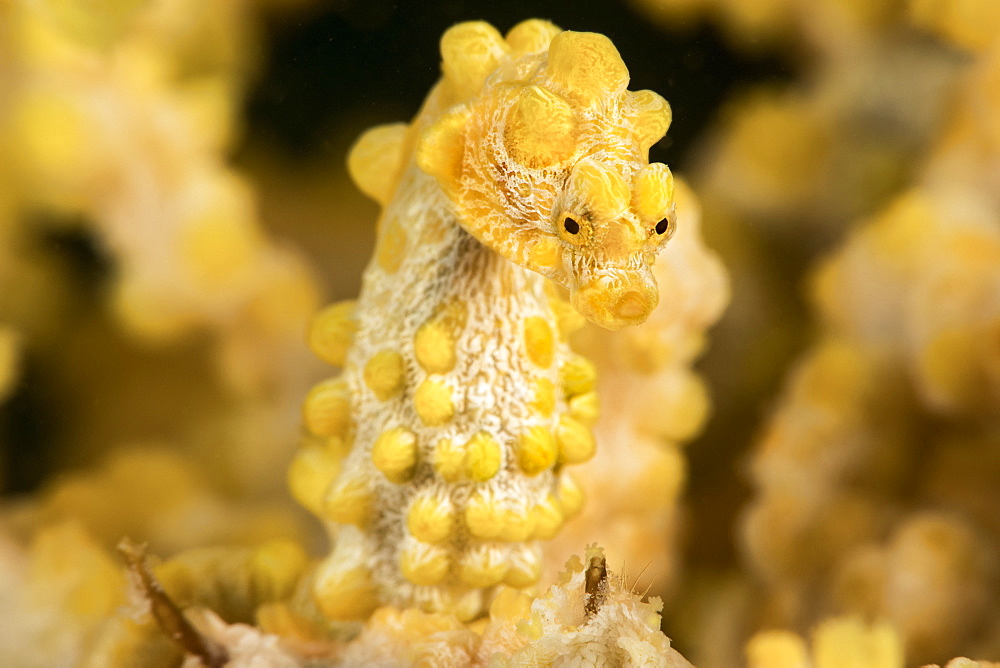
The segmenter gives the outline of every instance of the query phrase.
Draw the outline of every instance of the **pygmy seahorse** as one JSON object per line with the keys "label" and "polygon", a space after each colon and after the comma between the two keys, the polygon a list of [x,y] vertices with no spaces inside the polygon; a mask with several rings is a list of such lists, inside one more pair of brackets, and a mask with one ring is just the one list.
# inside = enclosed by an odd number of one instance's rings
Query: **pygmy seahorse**
{"label": "pygmy seahorse", "polygon": [[[412,124],[376,127],[362,136],[351,153],[348,167],[360,188],[383,204],[375,248],[358,300],[331,305],[319,315],[311,333],[312,349],[343,372],[311,390],[303,409],[308,438],[289,471],[294,495],[327,523],[334,548],[310,580],[315,603],[329,619],[359,618],[381,603],[450,612],[465,620],[480,614],[497,584],[530,588],[541,576],[541,546],[583,502],[582,492],[564,469],[591,457],[596,446],[590,428],[597,414],[593,365],[570,350],[565,338],[580,316],[611,329],[642,322],[657,303],[657,288],[649,267],[674,229],[673,178],[667,166],[648,162],[648,149],[666,133],[672,115],[665,99],[650,91],[627,92],[628,72],[612,42],[600,34],[562,31],[546,21],[529,19],[502,36],[486,22],[461,23],[446,31],[441,41],[443,75]],[[549,280],[569,290],[571,308],[550,289]]]}

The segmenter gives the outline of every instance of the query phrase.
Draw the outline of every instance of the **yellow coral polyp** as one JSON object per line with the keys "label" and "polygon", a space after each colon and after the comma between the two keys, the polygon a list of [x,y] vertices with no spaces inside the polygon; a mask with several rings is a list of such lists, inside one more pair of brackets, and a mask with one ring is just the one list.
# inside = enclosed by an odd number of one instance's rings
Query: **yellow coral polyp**
{"label": "yellow coral polyp", "polygon": [[411,582],[418,585],[434,585],[440,583],[448,573],[450,565],[450,558],[447,550],[437,545],[432,545],[417,541],[413,541],[406,544],[400,554],[400,566],[402,574]]}
{"label": "yellow coral polyp", "polygon": [[424,424],[428,426],[440,426],[452,419],[455,409],[452,397],[453,391],[450,385],[440,376],[431,376],[419,384],[415,392],[413,401],[416,413]]}
{"label": "yellow coral polyp", "polygon": [[434,449],[432,465],[439,476],[447,482],[454,482],[460,479],[464,471],[465,459],[465,450],[450,438],[438,439]]}
{"label": "yellow coral polyp", "polygon": [[303,416],[305,425],[309,432],[318,436],[336,436],[343,435],[349,427],[351,418],[351,398],[350,389],[345,379],[341,378],[333,378],[316,385],[307,396],[303,406]]}
{"label": "yellow coral polyp", "polygon": [[393,397],[401,391],[404,383],[405,366],[402,356],[399,352],[392,350],[382,350],[374,355],[365,365],[363,376],[365,383],[379,399],[386,400]]}
{"label": "yellow coral polyp", "polygon": [[365,480],[361,477],[341,475],[334,483],[324,499],[322,516],[331,521],[359,526],[363,525],[368,521],[372,503],[372,494]]}
{"label": "yellow coral polyp", "polygon": [[536,475],[552,467],[555,462],[557,453],[555,441],[551,432],[542,426],[533,426],[521,434],[515,445],[517,461],[523,471],[528,475]]}
{"label": "yellow coral polyp", "polygon": [[344,365],[347,353],[352,344],[357,327],[357,322],[355,317],[356,301],[352,300],[346,300],[329,305],[318,313],[311,323],[308,336],[308,344],[313,353],[329,364],[340,367]]}
{"label": "yellow coral polyp", "polygon": [[505,583],[513,587],[524,588],[537,584],[541,576],[542,566],[542,556],[540,550],[536,547],[525,545],[517,547],[509,558],[509,567],[504,579]]}
{"label": "yellow coral polyp", "polygon": [[478,538],[489,539],[498,537],[502,530],[503,508],[495,498],[486,490],[476,490],[468,499],[464,513],[465,522],[470,534]]}
{"label": "yellow coral polyp", "polygon": [[563,472],[559,477],[557,492],[557,497],[564,517],[568,519],[579,513],[583,506],[585,501],[585,494],[583,490],[571,474]]}
{"label": "yellow coral polyp", "polygon": [[459,576],[463,583],[471,587],[484,588],[493,586],[501,582],[508,571],[509,565],[504,551],[488,544],[477,544],[472,546],[462,555],[459,565]]}
{"label": "yellow coral polyp", "polygon": [[518,543],[528,540],[534,531],[535,516],[532,509],[521,503],[517,503],[503,508],[500,514],[500,530],[497,536],[499,539],[507,542]]}
{"label": "yellow coral polyp", "polygon": [[417,462],[417,439],[415,434],[410,430],[404,427],[395,427],[384,432],[376,439],[373,445],[371,454],[373,465],[391,481],[398,484],[406,482],[412,475]]}
{"label": "yellow coral polyp", "polygon": [[305,446],[297,452],[288,470],[288,482],[293,497],[306,508],[318,515],[322,513],[325,498],[330,485],[340,472],[341,458],[332,453],[328,449],[316,446]]}
{"label": "yellow coral polyp", "polygon": [[436,543],[446,540],[451,536],[454,529],[455,514],[453,504],[447,496],[432,493],[418,496],[410,506],[407,516],[407,527],[410,533],[419,540],[428,543]]}
{"label": "yellow coral polyp", "polygon": [[564,521],[564,515],[562,505],[553,494],[549,494],[539,503],[533,506],[532,511],[534,528],[533,537],[537,539],[547,540],[553,538],[558,532]]}
{"label": "yellow coral polyp", "polygon": [[474,481],[483,482],[495,476],[500,469],[502,461],[501,446],[493,436],[486,431],[476,433],[465,445],[465,471],[467,476]]}
{"label": "yellow coral polyp", "polygon": [[588,427],[571,416],[565,415],[560,417],[556,433],[556,438],[559,448],[559,461],[569,464],[578,464],[589,460],[594,454],[596,450],[596,441],[592,432]]}
{"label": "yellow coral polyp", "polygon": [[317,604],[326,617],[333,620],[361,619],[371,613],[378,605],[378,599],[368,569],[363,566],[352,566],[345,568],[329,559],[319,567],[315,576],[314,589],[314,596]]}

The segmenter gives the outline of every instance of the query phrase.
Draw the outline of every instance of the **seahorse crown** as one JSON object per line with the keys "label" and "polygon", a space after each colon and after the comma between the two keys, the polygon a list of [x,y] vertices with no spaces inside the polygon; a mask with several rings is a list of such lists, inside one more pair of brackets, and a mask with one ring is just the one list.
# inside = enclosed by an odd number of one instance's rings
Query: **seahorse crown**
{"label": "seahorse crown", "polygon": [[453,27],[442,37],[443,72],[442,97],[453,104],[421,137],[416,157],[422,169],[436,178],[456,210],[460,224],[482,243],[509,260],[544,275],[570,290],[573,305],[593,322],[612,329],[644,321],[658,302],[657,287],[649,266],[674,231],[673,177],[665,164],[648,164],[648,149],[665,134],[671,119],[670,107],[662,97],[650,91],[627,92],[629,74],[616,49],[606,37],[593,33],[563,32],[548,22],[530,21],[513,28],[506,40],[487,23],[466,23]]}

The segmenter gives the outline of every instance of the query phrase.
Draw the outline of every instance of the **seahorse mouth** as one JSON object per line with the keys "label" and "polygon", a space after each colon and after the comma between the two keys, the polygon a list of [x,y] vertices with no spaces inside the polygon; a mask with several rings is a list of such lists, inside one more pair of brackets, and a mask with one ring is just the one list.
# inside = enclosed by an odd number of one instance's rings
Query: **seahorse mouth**
{"label": "seahorse mouth", "polygon": [[624,274],[618,272],[598,275],[579,288],[571,290],[571,302],[575,309],[595,324],[611,330],[618,330],[627,326],[640,324],[645,321],[658,303],[658,291],[651,276],[645,276],[641,273],[632,271]]}

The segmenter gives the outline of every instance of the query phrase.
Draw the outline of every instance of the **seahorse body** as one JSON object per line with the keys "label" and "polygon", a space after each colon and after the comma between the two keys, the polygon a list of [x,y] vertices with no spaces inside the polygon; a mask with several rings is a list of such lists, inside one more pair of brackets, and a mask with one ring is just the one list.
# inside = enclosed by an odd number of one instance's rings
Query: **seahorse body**
{"label": "seahorse body", "polygon": [[289,478],[297,498],[328,522],[334,548],[315,574],[312,594],[323,613],[332,618],[362,617],[378,604],[413,605],[470,619],[481,612],[495,584],[530,587],[541,575],[541,546],[582,503],[582,494],[565,467],[589,459],[596,447],[590,429],[597,410],[592,364],[572,352],[564,340],[576,314],[547,288],[547,278],[569,289],[573,307],[591,320],[613,329],[643,321],[657,303],[657,289],[648,266],[674,229],[673,179],[665,165],[648,163],[648,149],[670,125],[669,105],[654,92],[627,92],[628,73],[611,41],[598,34],[565,32],[542,20],[520,23],[504,38],[485,22],[464,23],[447,30],[441,41],[443,76],[412,125],[377,127],[362,137],[351,154],[350,170],[361,188],[384,204],[376,249],[357,302],[334,305],[321,314],[313,331],[313,347],[324,359],[343,367],[342,375],[318,385],[305,401],[304,416],[310,439],[293,464]]}

